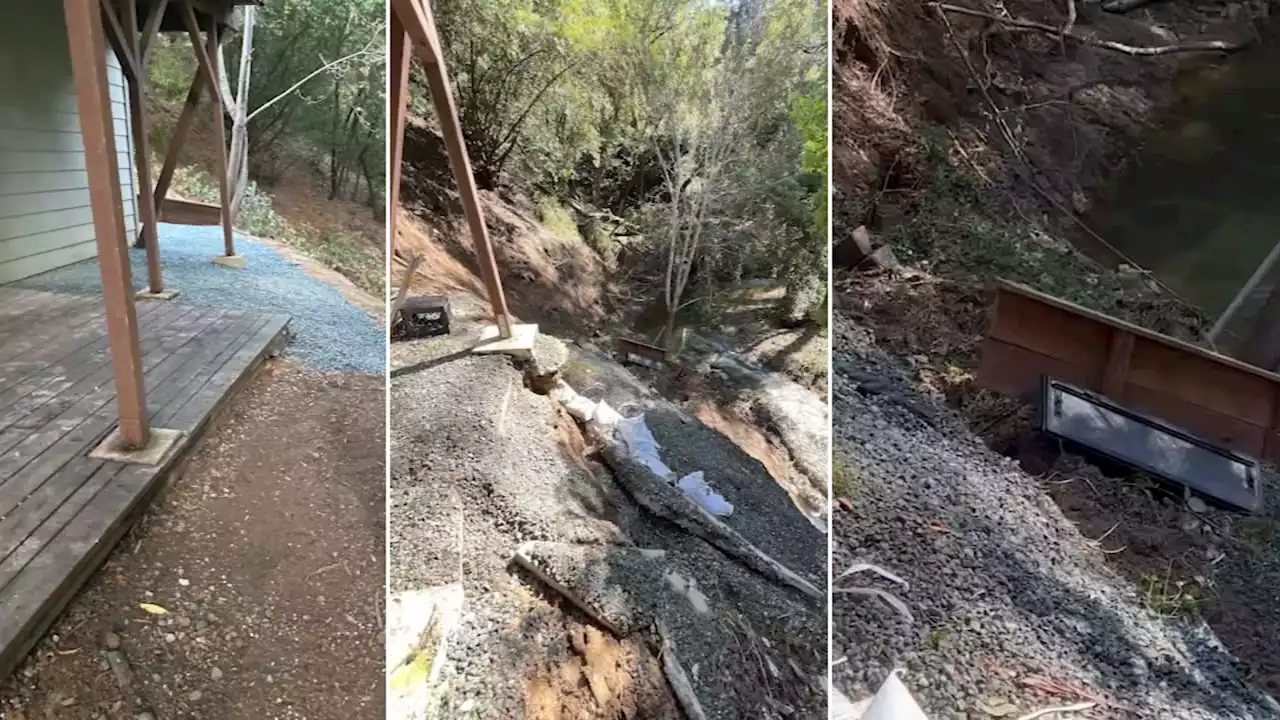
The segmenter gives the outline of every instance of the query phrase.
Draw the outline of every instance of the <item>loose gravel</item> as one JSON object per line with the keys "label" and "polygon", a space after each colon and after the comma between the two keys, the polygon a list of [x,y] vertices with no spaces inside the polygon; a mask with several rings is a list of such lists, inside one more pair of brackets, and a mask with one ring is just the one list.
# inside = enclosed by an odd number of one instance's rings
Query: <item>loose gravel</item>
{"label": "loose gravel", "polygon": [[[390,581],[393,592],[462,581],[468,598],[442,674],[443,717],[585,720],[598,717],[675,718],[677,711],[644,631],[616,641],[626,661],[622,695],[606,702],[582,696],[580,683],[561,683],[577,649],[572,638],[592,626],[588,618],[510,560],[520,544],[530,541],[664,550],[664,567],[694,580],[717,618],[681,624],[680,616],[663,614],[694,679],[709,720],[782,717],[824,718],[825,610],[758,575],[703,540],[645,512],[594,458],[573,419],[549,397],[531,392],[509,358],[468,354],[477,329],[460,324],[452,336],[393,344],[391,396]],[[797,570],[819,580],[824,572],[825,539],[805,521],[764,469],[707,428],[668,411],[653,413],[654,431],[664,445],[664,457],[676,470],[699,469],[740,508],[732,523],[758,545],[795,562]],[[669,595],[672,603],[688,602],[627,573],[626,562],[600,568],[619,588],[641,583],[654,595]],[[624,371],[594,373],[593,393],[609,388]],[[555,712],[539,712],[545,701]]]}
{"label": "loose gravel", "polygon": [[[236,250],[248,261],[245,269],[232,269],[213,264],[211,258],[224,252],[220,226],[189,226],[162,223],[158,226],[165,286],[180,291],[179,303],[290,315],[290,340],[285,354],[318,371],[385,372],[385,333],[380,321],[347,300],[335,286],[311,276],[267,245],[243,236],[236,236]],[[101,280],[96,257],[19,281],[19,287],[75,294],[100,294]],[[144,249],[130,249],[134,287],[140,290],[146,288],[146,257]]]}
{"label": "loose gravel", "polygon": [[[877,597],[840,593],[833,602],[833,658],[848,658],[834,667],[834,685],[855,699],[871,694],[894,668],[906,668],[903,680],[931,718],[959,720],[1021,714],[1096,696],[1105,703],[1082,718],[1262,719],[1280,717],[1280,705],[1244,683],[1239,665],[1200,619],[1159,616],[1145,604],[1132,583],[1110,570],[1101,551],[1086,541],[1034,479],[981,444],[951,412],[917,393],[896,362],[874,348],[865,331],[837,318],[833,374],[835,452],[847,469],[852,508],[833,517],[835,572],[858,562],[872,562],[904,578],[909,588],[863,573],[836,582],[837,587],[864,586],[892,592],[906,602],[914,618],[910,621]],[[1033,691],[1037,676],[1074,685],[1074,690],[1056,695]]]}

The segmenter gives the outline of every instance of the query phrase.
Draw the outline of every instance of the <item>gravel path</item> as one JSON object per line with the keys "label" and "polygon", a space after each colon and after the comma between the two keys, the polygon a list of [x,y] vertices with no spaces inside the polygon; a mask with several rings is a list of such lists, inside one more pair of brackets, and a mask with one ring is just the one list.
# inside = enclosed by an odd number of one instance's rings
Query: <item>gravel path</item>
{"label": "gravel path", "polygon": [[[161,223],[159,227],[161,258],[166,288],[180,290],[180,303],[289,314],[291,338],[286,354],[314,370],[381,373],[385,371],[385,336],[381,321],[349,302],[335,286],[311,276],[267,245],[242,236],[236,238],[236,250],[248,260],[245,270],[230,269],[211,263],[211,258],[224,252],[220,226],[190,226]],[[19,281],[16,286],[55,292],[93,295],[102,292],[97,259],[90,259]],[[130,250],[135,288],[146,288],[146,258],[144,250]]]}
{"label": "gravel path", "polygon": [[[0,717],[4,720],[149,720],[271,718],[278,720],[379,720],[384,717],[382,602],[384,579],[385,382],[380,375],[313,372],[273,360],[221,413],[194,453],[170,478],[170,483],[11,678],[0,682]],[[166,609],[163,615],[150,614],[138,606],[146,601]]]}
{"label": "gravel path", "polygon": [[[838,317],[833,369],[835,452],[845,463],[850,477],[852,510],[834,513],[834,571],[860,560],[877,564],[909,581],[906,590],[867,573],[838,582],[837,587],[872,586],[893,592],[906,602],[915,618],[910,622],[877,598],[839,594],[833,604],[833,658],[848,657],[835,668],[834,684],[855,699],[872,693],[893,668],[906,667],[904,681],[933,720],[1017,715],[1094,696],[1107,704],[1077,718],[1263,719],[1280,717],[1280,705],[1245,685],[1237,663],[1200,620],[1160,617],[1146,607],[1130,582],[1110,569],[1102,552],[1084,539],[1043,489],[1012,462],[983,447],[951,414],[916,393],[894,361],[872,347],[866,333]],[[1045,693],[1032,690],[1037,677],[1072,684],[1072,690]]]}

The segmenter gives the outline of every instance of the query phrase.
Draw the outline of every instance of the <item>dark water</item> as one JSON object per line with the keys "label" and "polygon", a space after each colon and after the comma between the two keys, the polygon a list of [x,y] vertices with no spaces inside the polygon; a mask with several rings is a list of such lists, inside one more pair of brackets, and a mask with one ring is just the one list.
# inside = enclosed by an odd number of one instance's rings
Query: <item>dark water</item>
{"label": "dark water", "polygon": [[[1140,161],[1118,181],[1113,195],[1090,221],[1108,241],[1209,315],[1216,318],[1280,239],[1280,44],[1274,41],[1181,76],[1179,86],[1182,102],[1145,141]],[[1280,277],[1278,271],[1262,285],[1228,329],[1234,335],[1245,336],[1267,291]]]}

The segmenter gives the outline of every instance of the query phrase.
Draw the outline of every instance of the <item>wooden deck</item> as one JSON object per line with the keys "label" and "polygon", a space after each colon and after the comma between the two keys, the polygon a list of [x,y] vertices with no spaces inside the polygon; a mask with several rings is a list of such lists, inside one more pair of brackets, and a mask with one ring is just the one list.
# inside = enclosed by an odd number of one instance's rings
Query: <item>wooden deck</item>
{"label": "wooden deck", "polygon": [[92,459],[88,453],[116,426],[112,373],[101,297],[65,295],[0,287],[0,680],[7,678],[140,514],[177,459],[194,445],[206,423],[268,354],[282,344],[288,317],[184,305],[175,302],[141,301],[137,307],[150,421],[155,426],[183,431],[179,444],[159,466],[149,467]]}

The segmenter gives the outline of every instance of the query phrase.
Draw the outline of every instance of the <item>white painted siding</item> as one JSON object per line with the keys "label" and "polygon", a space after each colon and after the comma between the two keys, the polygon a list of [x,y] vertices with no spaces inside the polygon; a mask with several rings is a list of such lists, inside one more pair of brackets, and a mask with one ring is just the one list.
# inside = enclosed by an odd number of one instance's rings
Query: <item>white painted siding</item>
{"label": "white painted siding", "polygon": [[[38,0],[8,0],[9,19],[0,24],[0,78],[0,283],[9,282],[96,255],[82,141],[61,3]],[[123,75],[114,56],[108,51],[108,69],[127,238],[135,233],[136,199],[127,100]]]}

